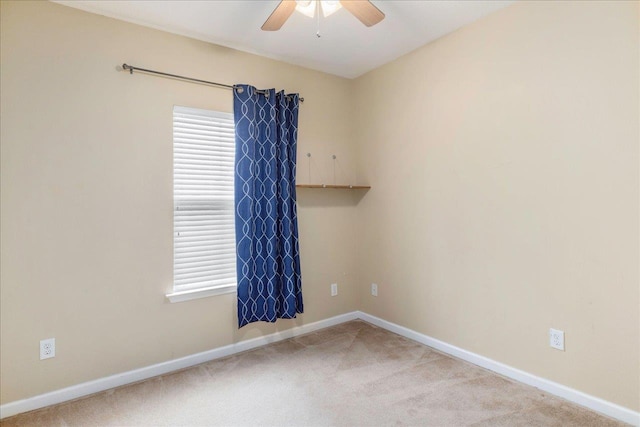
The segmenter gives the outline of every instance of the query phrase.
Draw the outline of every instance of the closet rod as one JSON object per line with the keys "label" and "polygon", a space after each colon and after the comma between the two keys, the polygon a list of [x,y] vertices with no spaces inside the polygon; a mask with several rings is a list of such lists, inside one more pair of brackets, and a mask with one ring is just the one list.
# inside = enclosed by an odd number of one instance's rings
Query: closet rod
{"label": "closet rod", "polygon": [[[192,78],[173,74],[137,67],[133,66],[123,63],[122,66],[123,70],[128,70],[132,75],[134,71],[136,71],[164,76],[197,83],[210,85],[222,88],[230,89],[234,89],[236,86]],[[265,91],[257,91],[263,94],[268,93]],[[304,102],[304,98],[300,97],[300,102]]]}

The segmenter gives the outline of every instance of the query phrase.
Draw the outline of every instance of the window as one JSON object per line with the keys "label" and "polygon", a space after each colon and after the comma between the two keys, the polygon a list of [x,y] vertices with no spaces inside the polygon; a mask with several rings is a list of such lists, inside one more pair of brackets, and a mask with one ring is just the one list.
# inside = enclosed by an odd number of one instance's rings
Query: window
{"label": "window", "polygon": [[174,193],[174,278],[173,293],[167,296],[173,302],[234,291],[236,287],[236,258],[234,216],[234,166],[235,142],[233,114],[175,106],[173,111]]}

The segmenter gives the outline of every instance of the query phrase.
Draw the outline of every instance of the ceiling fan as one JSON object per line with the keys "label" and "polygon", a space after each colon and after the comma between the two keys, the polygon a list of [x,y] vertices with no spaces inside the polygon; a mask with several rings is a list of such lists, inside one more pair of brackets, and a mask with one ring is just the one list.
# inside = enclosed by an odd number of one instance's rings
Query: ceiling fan
{"label": "ceiling fan", "polygon": [[316,0],[282,0],[260,28],[265,31],[278,31],[296,9],[308,16],[313,16],[317,9],[318,15],[321,9],[325,17],[343,7],[352,14],[366,26],[370,27],[378,23],[384,19],[385,15],[377,7],[367,0],[348,0],[338,1]]}

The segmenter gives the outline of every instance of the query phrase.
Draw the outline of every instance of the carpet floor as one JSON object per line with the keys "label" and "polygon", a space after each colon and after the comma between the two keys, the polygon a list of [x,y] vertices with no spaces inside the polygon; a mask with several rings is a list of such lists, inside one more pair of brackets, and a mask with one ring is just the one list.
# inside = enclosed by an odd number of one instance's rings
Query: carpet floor
{"label": "carpet floor", "polygon": [[564,426],[620,426],[624,424],[533,388],[505,378],[484,369],[457,359],[362,321],[353,321],[173,373],[100,393],[81,399],[8,418],[0,423],[2,427],[25,426]]}

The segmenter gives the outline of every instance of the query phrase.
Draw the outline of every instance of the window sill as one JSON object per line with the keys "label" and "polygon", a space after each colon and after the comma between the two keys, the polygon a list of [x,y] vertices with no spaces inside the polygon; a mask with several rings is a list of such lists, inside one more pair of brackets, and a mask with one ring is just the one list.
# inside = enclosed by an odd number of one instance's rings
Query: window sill
{"label": "window sill", "polygon": [[177,292],[171,293],[166,295],[166,296],[170,303],[174,303],[181,302],[218,295],[231,293],[235,293],[237,289],[237,285],[233,284],[234,285],[228,285],[218,286],[200,289]]}

